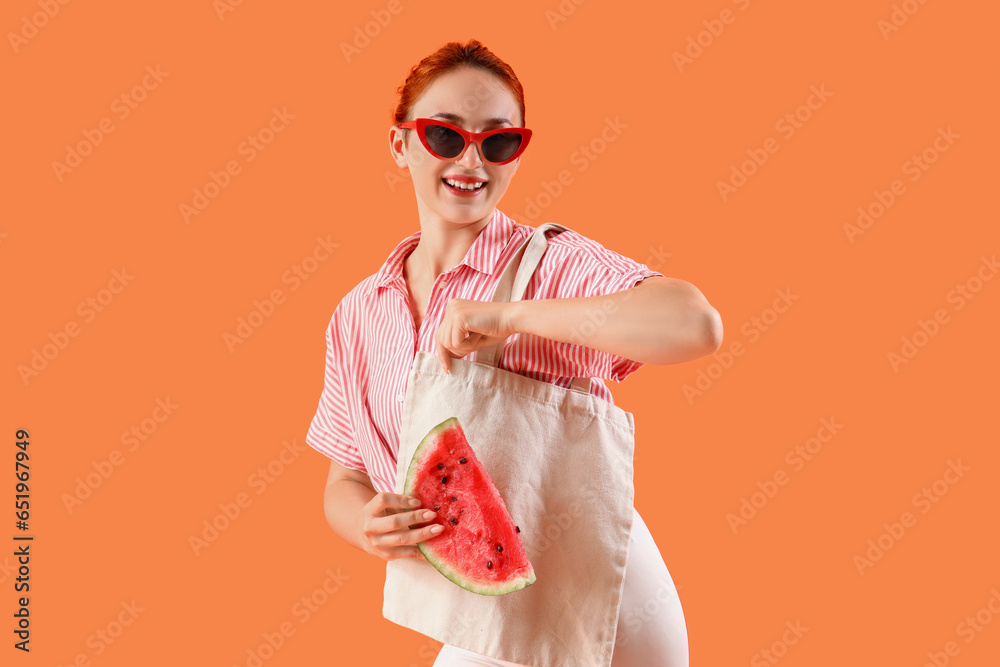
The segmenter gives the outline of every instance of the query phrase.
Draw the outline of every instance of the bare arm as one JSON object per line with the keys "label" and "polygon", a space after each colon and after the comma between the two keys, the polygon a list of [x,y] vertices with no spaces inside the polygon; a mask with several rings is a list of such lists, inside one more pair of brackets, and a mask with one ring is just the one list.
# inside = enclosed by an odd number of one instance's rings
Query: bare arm
{"label": "bare arm", "polygon": [[674,364],[692,360],[715,352],[721,344],[723,333],[721,317],[698,289],[686,281],[658,276],[644,278],[637,286],[613,294],[587,297],[521,300],[514,302],[487,302],[453,298],[448,301],[443,319],[435,335],[437,353],[444,369],[449,371],[451,359],[464,357],[471,352],[496,343],[516,333],[527,333],[551,340],[585,346],[646,364]]}
{"label": "bare arm", "polygon": [[689,361],[716,351],[722,343],[723,329],[719,314],[696,287],[682,280],[651,275],[632,288],[614,294],[591,297],[519,301],[511,304],[513,327],[517,332],[529,333],[553,340],[583,345],[647,364],[673,364]]}
{"label": "bare arm", "polygon": [[[368,475],[360,471],[345,467],[332,460],[324,496],[324,506],[326,518],[333,531],[354,547],[388,561],[399,558],[423,558],[416,545],[435,536],[442,529],[438,524],[422,525],[437,515],[431,510],[415,509],[420,503],[410,496],[376,492]],[[409,526],[421,526],[412,530]]]}

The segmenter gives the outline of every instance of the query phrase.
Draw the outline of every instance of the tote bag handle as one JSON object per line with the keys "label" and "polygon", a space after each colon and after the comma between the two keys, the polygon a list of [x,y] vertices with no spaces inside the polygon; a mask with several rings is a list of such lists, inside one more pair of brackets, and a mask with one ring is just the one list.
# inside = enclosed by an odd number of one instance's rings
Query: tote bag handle
{"label": "tote bag handle", "polygon": [[[515,302],[523,299],[529,281],[536,269],[547,247],[545,232],[549,230],[568,231],[568,228],[556,223],[546,223],[536,228],[518,248],[506,266],[499,280],[492,299],[493,302],[508,301]],[[497,367],[506,339],[493,346],[482,348],[476,353],[476,362]],[[573,377],[571,388],[575,391],[589,395],[591,389],[591,378]]]}

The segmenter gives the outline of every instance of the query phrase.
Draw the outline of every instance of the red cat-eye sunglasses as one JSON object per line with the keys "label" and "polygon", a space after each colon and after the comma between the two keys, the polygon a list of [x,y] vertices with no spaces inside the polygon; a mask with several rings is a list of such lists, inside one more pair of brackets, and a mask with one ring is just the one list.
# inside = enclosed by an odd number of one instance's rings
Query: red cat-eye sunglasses
{"label": "red cat-eye sunglasses", "polygon": [[517,158],[527,146],[532,134],[531,130],[522,127],[500,128],[477,133],[469,132],[455,125],[426,117],[400,123],[401,128],[415,129],[421,142],[430,153],[439,159],[449,161],[458,160],[471,142],[477,144],[481,156],[486,162],[496,165],[505,164]]}

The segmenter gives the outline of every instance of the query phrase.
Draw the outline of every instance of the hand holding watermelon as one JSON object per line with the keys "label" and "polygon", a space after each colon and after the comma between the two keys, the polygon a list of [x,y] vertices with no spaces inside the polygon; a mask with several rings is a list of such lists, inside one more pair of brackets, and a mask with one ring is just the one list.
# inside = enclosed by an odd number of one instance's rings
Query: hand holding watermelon
{"label": "hand holding watermelon", "polygon": [[426,509],[413,509],[420,506],[420,501],[411,496],[386,493],[377,493],[362,509],[360,520],[362,524],[361,531],[366,551],[387,561],[402,558],[424,558],[421,552],[415,544],[431,539],[443,530],[442,525],[434,524],[411,529],[410,526],[419,526],[435,518],[437,513]]}
{"label": "hand holding watermelon", "polygon": [[[415,450],[405,478],[404,491],[438,513],[434,523],[444,531],[431,541],[420,541],[418,548],[432,565],[446,577],[463,588],[482,595],[501,595],[522,589],[536,581],[533,568],[527,557],[519,528],[513,520],[500,493],[469,443],[457,418],[453,416],[432,429]],[[412,532],[421,536],[426,528]]]}

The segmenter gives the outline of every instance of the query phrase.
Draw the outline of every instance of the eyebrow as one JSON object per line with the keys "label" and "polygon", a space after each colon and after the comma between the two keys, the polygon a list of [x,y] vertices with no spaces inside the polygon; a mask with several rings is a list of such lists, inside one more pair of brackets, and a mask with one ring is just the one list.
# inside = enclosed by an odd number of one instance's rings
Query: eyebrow
{"label": "eyebrow", "polygon": [[[447,120],[456,124],[460,124],[463,120],[462,116],[447,112],[440,112],[429,116],[432,118],[440,118]],[[487,119],[486,124],[487,126],[508,124],[509,125],[513,125],[507,118],[499,117]]]}

